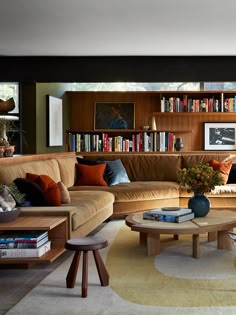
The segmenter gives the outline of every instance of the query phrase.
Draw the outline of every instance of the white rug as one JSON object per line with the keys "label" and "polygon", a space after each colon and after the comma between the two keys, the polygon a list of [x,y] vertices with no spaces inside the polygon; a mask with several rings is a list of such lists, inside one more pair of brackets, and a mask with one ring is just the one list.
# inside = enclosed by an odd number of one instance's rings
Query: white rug
{"label": "white rug", "polygon": [[[89,275],[88,298],[81,298],[81,270],[79,270],[76,285],[74,289],[67,289],[65,279],[73,256],[68,259],[49,275],[36,287],[31,291],[16,305],[6,314],[11,315],[32,315],[37,314],[54,315],[72,315],[76,314],[85,315],[117,315],[121,314],[134,315],[144,315],[148,314],[153,315],[223,315],[236,315],[236,306],[218,307],[165,307],[146,305],[131,302],[122,297],[123,294],[118,295],[115,291],[115,284],[112,290],[113,282],[111,277],[111,286],[107,287],[101,287],[94,262],[92,254],[89,257]],[[235,264],[236,250],[230,251],[225,251],[217,250],[214,243],[205,243],[201,244],[201,259],[195,259],[191,257],[191,242],[185,240],[181,241],[167,242],[168,246],[163,247],[160,255],[153,258],[153,264],[159,272],[172,278],[189,278],[210,280],[215,279],[225,279],[226,283],[230,279],[236,279],[236,268]],[[125,222],[121,220],[110,222],[101,230],[97,234],[107,239],[109,243],[108,247],[100,251],[104,261],[106,261],[108,252],[113,242],[124,223]],[[132,238],[134,237],[138,248],[138,233],[129,231]],[[165,296],[165,299],[174,299],[175,295]],[[127,265],[127,271],[132,270],[132,265]],[[123,285],[124,294],[127,289],[126,285]],[[221,268],[227,264],[229,268]],[[236,299],[236,285],[235,287],[235,301]]]}

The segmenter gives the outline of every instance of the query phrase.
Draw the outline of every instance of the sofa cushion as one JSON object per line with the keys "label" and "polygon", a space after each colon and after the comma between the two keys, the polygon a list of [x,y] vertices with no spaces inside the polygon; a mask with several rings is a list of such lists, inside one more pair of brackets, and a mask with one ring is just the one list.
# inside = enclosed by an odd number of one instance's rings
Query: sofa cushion
{"label": "sofa cushion", "polygon": [[63,157],[57,158],[57,162],[59,167],[61,179],[57,181],[55,182],[57,182],[61,181],[66,187],[70,187],[74,185],[76,181],[76,169],[75,165],[77,162],[76,157],[74,156],[70,156],[68,157]]}
{"label": "sofa cushion", "polygon": [[91,166],[79,164],[77,162],[76,166],[77,170],[77,176],[78,178],[76,184],[77,185],[79,186],[84,185],[93,186],[91,185],[98,186],[107,186],[107,182],[103,178],[106,166],[106,164],[104,163],[96,165]]}
{"label": "sofa cushion", "polygon": [[25,173],[44,174],[49,176],[56,182],[62,181],[61,180],[60,172],[57,161],[54,159],[49,159],[47,160],[33,161],[23,162],[21,163],[16,161],[16,163],[15,164],[7,165],[0,165],[0,175],[1,183],[6,185],[8,186],[17,178],[25,178]]}
{"label": "sofa cushion", "polygon": [[117,160],[109,161],[101,161],[98,163],[106,163],[105,176],[104,174],[106,182],[107,180],[108,185],[115,185],[123,183],[129,183],[130,181],[128,177],[127,173],[120,159],[115,159]]}
{"label": "sofa cushion", "polygon": [[[83,165],[87,165],[91,166],[93,165],[97,165],[98,163],[97,161],[85,159],[80,157],[78,157],[76,158],[78,163]],[[103,162],[104,164],[104,161]]]}
{"label": "sofa cushion", "polygon": [[63,183],[64,182],[58,182],[57,184],[60,190],[61,198],[61,203],[64,204],[69,204],[70,202],[70,196],[69,192],[67,188]]}
{"label": "sofa cushion", "polygon": [[[152,200],[161,199],[170,199],[179,197],[179,184],[175,182],[163,181],[137,181],[135,182],[125,183],[117,185],[104,187],[90,186],[89,189],[91,191],[97,191],[95,190],[112,192],[114,194],[116,202],[124,202]],[[69,192],[78,190],[80,191],[84,190],[88,190],[88,187],[84,186],[75,186],[70,188],[69,187]]]}
{"label": "sofa cushion", "polygon": [[236,164],[234,163],[233,163],[231,168],[230,171],[228,178],[227,184],[235,184],[236,182]]}
{"label": "sofa cushion", "polygon": [[225,161],[220,162],[214,159],[212,159],[209,163],[215,171],[219,171],[223,179],[224,180],[223,185],[226,185],[230,171],[230,170],[232,166],[232,161],[223,162]]}
{"label": "sofa cushion", "polygon": [[32,206],[46,206],[47,204],[46,200],[45,199],[44,194],[42,190],[38,184],[31,181],[27,179],[23,178],[16,178],[14,181],[14,182],[19,190],[22,194],[25,194],[26,198],[26,200],[29,200]]}
{"label": "sofa cushion", "polygon": [[47,205],[52,206],[60,206],[61,204],[61,195],[60,190],[57,184],[50,176],[46,175],[39,175],[28,173],[26,173],[26,179],[30,180],[35,183],[39,185],[39,186],[42,190],[44,195],[44,197],[47,203]]}
{"label": "sofa cushion", "polygon": [[104,210],[109,205],[113,205],[114,199],[113,194],[107,192],[101,191],[90,191],[71,191],[70,193],[71,201],[70,206],[74,206],[78,208],[78,211],[75,212],[72,217],[72,230],[76,230],[80,226],[87,222],[93,217]]}

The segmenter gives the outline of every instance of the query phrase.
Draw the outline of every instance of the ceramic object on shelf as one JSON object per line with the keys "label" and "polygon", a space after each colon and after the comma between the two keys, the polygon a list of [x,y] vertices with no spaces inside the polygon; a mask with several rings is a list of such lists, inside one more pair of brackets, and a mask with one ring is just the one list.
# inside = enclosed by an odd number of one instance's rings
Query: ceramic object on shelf
{"label": "ceramic object on shelf", "polygon": [[10,211],[1,211],[0,214],[0,223],[14,221],[19,215],[21,211],[20,208],[16,208]]}
{"label": "ceramic object on shelf", "polygon": [[176,138],[175,147],[176,151],[179,151],[184,148],[184,146],[183,139],[181,138]]}

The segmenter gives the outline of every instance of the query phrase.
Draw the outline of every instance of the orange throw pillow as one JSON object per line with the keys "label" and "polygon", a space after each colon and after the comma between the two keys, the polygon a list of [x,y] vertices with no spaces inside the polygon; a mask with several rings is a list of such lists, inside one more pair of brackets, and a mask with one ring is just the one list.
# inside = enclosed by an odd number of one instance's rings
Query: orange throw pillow
{"label": "orange throw pillow", "polygon": [[223,179],[224,180],[223,185],[226,185],[232,165],[232,161],[222,162],[220,162],[216,160],[211,160],[209,163],[213,170],[219,170],[221,175]]}
{"label": "orange throw pillow", "polygon": [[26,178],[31,181],[39,185],[42,190],[44,194],[45,199],[49,207],[50,206],[61,206],[61,194],[60,189],[57,184],[52,178],[47,175],[39,175],[28,173],[26,173]]}
{"label": "orange throw pillow", "polygon": [[77,173],[77,177],[78,179],[76,185],[80,186],[84,185],[97,186],[108,186],[107,182],[103,178],[106,166],[106,163],[104,163],[96,165],[89,166],[87,165],[83,165],[78,163],[77,165],[76,163]]}

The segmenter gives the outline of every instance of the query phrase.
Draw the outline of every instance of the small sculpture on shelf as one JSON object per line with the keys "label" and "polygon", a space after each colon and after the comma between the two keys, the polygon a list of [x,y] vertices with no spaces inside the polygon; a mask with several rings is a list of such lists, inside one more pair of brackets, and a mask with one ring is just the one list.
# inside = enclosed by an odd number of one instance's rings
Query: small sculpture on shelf
{"label": "small sculpture on shelf", "polygon": [[176,138],[175,147],[176,151],[179,151],[184,148],[184,146],[183,139],[181,138]]}
{"label": "small sculpture on shelf", "polygon": [[13,156],[14,150],[15,150],[15,146],[9,143],[7,133],[15,129],[15,126],[13,121],[15,121],[19,119],[17,116],[7,115],[9,111],[12,111],[15,107],[15,102],[13,98],[7,99],[9,100],[4,101],[0,98],[0,157],[6,157]]}

